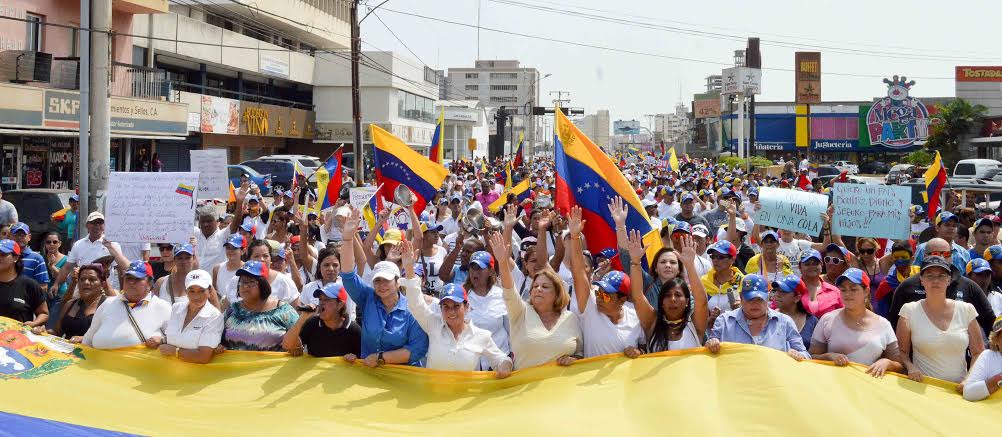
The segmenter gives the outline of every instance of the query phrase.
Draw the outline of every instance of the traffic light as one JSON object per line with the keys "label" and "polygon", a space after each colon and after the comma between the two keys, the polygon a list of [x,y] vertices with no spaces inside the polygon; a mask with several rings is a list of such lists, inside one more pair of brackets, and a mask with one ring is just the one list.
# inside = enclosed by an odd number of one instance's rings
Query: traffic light
{"label": "traffic light", "polygon": [[[554,114],[554,108],[550,107],[532,107],[532,115],[539,115]],[[583,108],[574,108],[560,107],[561,111],[566,115],[583,115],[584,113]]]}

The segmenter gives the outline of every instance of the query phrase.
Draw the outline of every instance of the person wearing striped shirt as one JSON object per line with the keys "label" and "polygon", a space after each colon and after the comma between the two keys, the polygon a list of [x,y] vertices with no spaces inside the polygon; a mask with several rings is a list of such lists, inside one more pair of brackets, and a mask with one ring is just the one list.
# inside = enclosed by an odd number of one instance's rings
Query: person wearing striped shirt
{"label": "person wearing striped shirt", "polygon": [[11,238],[22,247],[22,257],[23,269],[21,275],[34,280],[41,285],[47,287],[50,281],[46,264],[42,255],[31,250],[29,246],[31,235],[28,225],[22,222],[19,222],[11,227]]}

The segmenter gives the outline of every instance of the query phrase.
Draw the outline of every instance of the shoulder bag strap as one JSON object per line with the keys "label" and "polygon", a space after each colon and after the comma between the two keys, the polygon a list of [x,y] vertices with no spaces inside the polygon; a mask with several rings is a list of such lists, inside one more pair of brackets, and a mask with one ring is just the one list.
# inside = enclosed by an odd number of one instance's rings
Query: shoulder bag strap
{"label": "shoulder bag strap", "polygon": [[129,320],[137,335],[143,344],[147,343],[146,342],[146,338],[143,334],[139,326],[132,313],[131,308],[127,301],[123,301],[123,305],[125,306]]}

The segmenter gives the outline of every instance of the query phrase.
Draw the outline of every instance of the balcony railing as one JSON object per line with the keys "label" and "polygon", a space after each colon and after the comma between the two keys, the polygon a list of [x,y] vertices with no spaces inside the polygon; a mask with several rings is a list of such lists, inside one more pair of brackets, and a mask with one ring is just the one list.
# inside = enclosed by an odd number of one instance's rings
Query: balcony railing
{"label": "balcony railing", "polygon": [[[172,87],[167,72],[163,70],[115,62],[111,65],[110,74],[110,92],[113,96],[137,98],[175,102],[179,101],[179,94]],[[33,85],[48,88],[72,90],[80,90],[80,59],[76,57],[52,57],[49,76],[28,82]],[[5,79],[13,81],[14,77],[10,77]],[[8,61],[4,59],[0,59],[0,63]],[[5,66],[0,65],[0,71]]]}

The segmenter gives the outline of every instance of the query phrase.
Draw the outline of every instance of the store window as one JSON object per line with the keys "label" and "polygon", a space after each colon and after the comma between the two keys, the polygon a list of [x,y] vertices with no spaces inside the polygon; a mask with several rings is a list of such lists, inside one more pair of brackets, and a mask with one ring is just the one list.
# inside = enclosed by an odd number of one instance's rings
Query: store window
{"label": "store window", "polygon": [[43,16],[30,13],[25,13],[25,19],[26,27],[25,46],[24,50],[29,51],[42,51],[42,42]]}
{"label": "store window", "polygon": [[21,188],[75,189],[74,175],[75,155],[75,140],[70,138],[49,138],[25,137],[23,145],[21,168]]}

